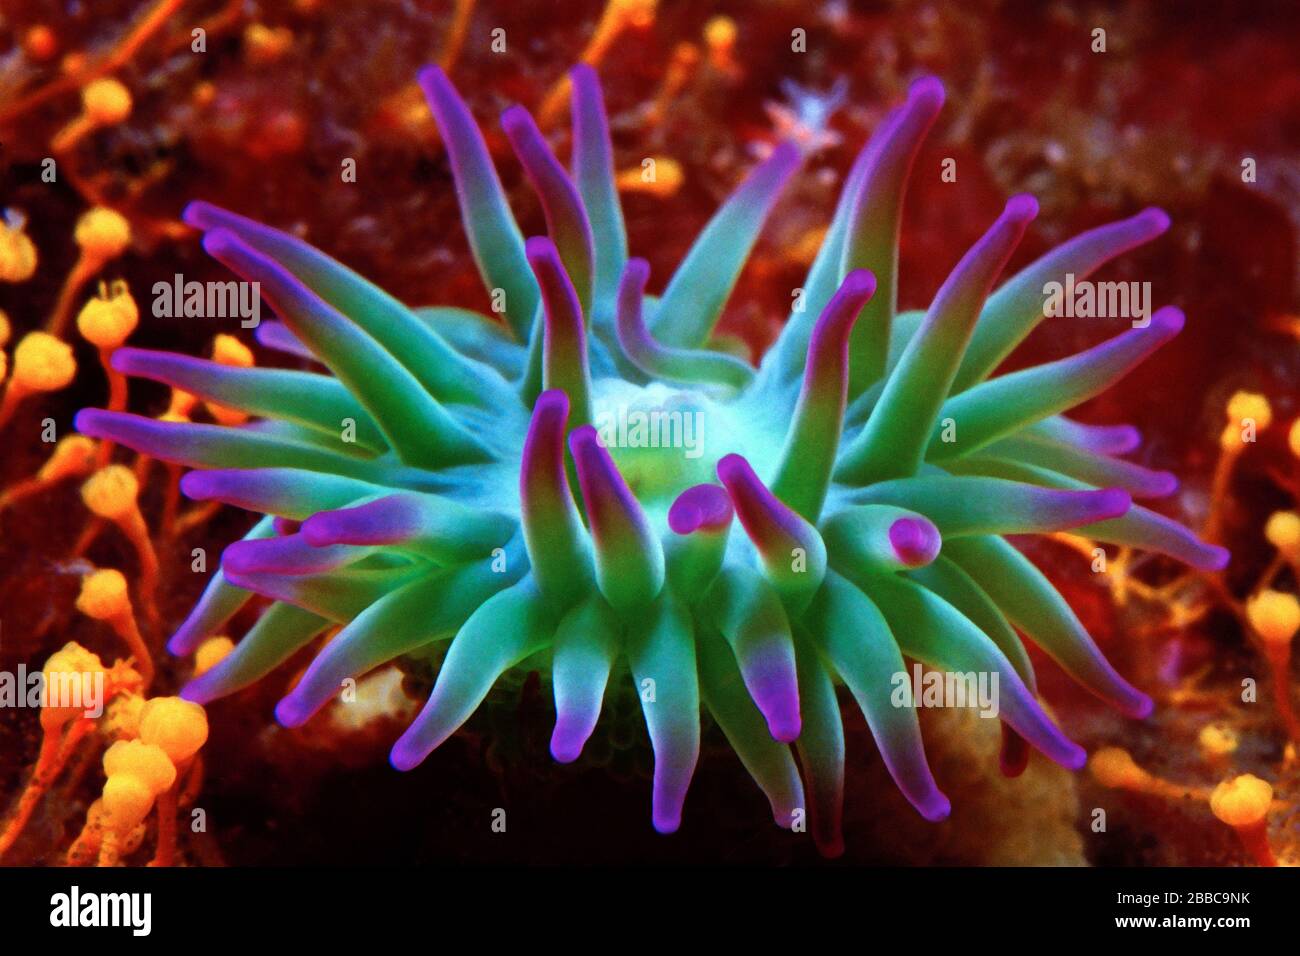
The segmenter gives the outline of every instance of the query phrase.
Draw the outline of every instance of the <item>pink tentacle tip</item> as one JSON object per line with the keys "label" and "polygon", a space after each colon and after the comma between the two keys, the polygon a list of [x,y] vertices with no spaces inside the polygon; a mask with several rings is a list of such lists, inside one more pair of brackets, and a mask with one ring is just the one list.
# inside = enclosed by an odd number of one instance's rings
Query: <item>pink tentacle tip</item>
{"label": "pink tentacle tip", "polygon": [[950,800],[941,792],[935,789],[924,795],[913,797],[909,795],[909,800],[924,819],[930,822],[940,822],[948,818],[952,809]]}
{"label": "pink tentacle tip", "polygon": [[1016,223],[1027,223],[1035,218],[1039,211],[1039,204],[1031,194],[1023,193],[1011,197],[1005,205],[1002,217],[1009,222]]}
{"label": "pink tentacle tip", "polygon": [[938,556],[942,543],[939,531],[930,521],[906,517],[893,522],[888,531],[889,540],[900,561],[908,567],[920,567],[930,564]]}
{"label": "pink tentacle tip", "polygon": [[533,264],[559,265],[560,261],[558,250],[553,241],[548,236],[534,236],[528,238],[525,243],[525,250],[528,261]]}
{"label": "pink tentacle tip", "polygon": [[937,77],[928,75],[919,78],[911,84],[908,94],[908,103],[936,113],[942,108],[946,98],[945,88],[942,83]]}
{"label": "pink tentacle tip", "polygon": [[1136,215],[1133,219],[1150,227],[1154,235],[1159,235],[1166,231],[1171,224],[1171,219],[1167,212],[1158,207],[1153,206],[1145,209]]}
{"label": "pink tentacle tip", "polygon": [[1150,318],[1150,329],[1167,336],[1172,336],[1181,332],[1185,325],[1186,319],[1185,313],[1180,309],[1174,306],[1167,306],[1157,310]]}
{"label": "pink tentacle tip", "polygon": [[688,535],[698,530],[713,531],[721,530],[731,523],[734,511],[730,498],[722,487],[711,484],[700,484],[687,489],[676,498],[669,510],[668,523],[671,530],[680,535]]}
{"label": "pink tentacle tip", "polygon": [[1204,555],[1198,566],[1200,570],[1211,571],[1220,571],[1227,567],[1231,557],[1230,551],[1226,548],[1216,545],[1205,545],[1204,550]]}
{"label": "pink tentacle tip", "polygon": [[1096,515],[1095,520],[1105,520],[1122,517],[1132,506],[1132,496],[1128,491],[1118,488],[1101,489],[1094,493],[1095,497],[1094,505],[1096,509]]}
{"label": "pink tentacle tip", "polygon": [[278,723],[287,728],[296,728],[305,723],[312,716],[312,709],[301,699],[292,692],[278,702],[275,708],[275,716]]}

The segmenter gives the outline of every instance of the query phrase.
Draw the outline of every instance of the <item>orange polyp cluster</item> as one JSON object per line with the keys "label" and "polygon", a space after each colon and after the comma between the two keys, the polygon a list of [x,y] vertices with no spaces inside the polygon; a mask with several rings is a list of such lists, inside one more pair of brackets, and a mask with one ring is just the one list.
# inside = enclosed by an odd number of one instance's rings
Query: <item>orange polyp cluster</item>
{"label": "orange polyp cluster", "polygon": [[159,563],[144,519],[138,505],[139,483],[133,471],[124,465],[112,464],[99,469],[82,485],[81,496],[88,509],[98,517],[111,521],[119,527],[135,549],[140,567],[140,596],[146,615],[151,622],[156,623],[157,615],[154,598],[159,576]]}
{"label": "orange polyp cluster", "polygon": [[[140,676],[127,666],[104,667],[99,657],[74,642],[70,642],[48,659],[43,669],[47,698],[43,700],[40,718],[42,739],[37,761],[12,813],[0,834],[0,859],[4,856],[24,830],[40,800],[62,771],[82,740],[95,728],[95,716],[90,708],[96,702],[106,707],[116,694],[130,691],[139,686]],[[56,687],[59,694],[73,695],[70,701],[50,698]]]}
{"label": "orange polyp cluster", "polygon": [[1247,853],[1261,866],[1272,867],[1278,864],[1267,838],[1267,815],[1272,805],[1273,789],[1269,783],[1251,774],[1244,774],[1218,784],[1210,796],[1210,808],[1217,818],[1234,829]]}
{"label": "orange polyp cluster", "polygon": [[99,569],[83,577],[81,589],[76,602],[77,609],[89,617],[107,623],[127,646],[146,688],[152,681],[155,672],[152,657],[140,633],[129,597],[126,579],[119,571],[112,569]]}
{"label": "orange polyp cluster", "polygon": [[151,866],[170,866],[174,861],[176,837],[176,814],[181,798],[182,780],[198,772],[197,755],[208,737],[207,717],[201,706],[172,696],[148,699],[132,699],[129,714],[110,715],[117,721],[112,731],[118,738],[106,752],[102,761],[106,778],[101,797],[89,808],[84,828],[68,852],[68,865],[84,864],[97,857],[99,867],[117,865],[123,855],[134,851],[143,840],[145,819],[157,807],[157,846]]}

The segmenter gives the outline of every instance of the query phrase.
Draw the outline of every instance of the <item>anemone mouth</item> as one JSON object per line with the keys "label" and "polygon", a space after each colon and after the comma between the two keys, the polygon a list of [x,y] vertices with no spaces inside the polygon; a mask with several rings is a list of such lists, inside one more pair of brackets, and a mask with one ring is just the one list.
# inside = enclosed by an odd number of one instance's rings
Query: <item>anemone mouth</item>
{"label": "anemone mouth", "polygon": [[505,323],[453,308],[412,310],[299,239],[199,201],[184,210],[211,255],[262,289],[278,316],[257,331],[263,345],[313,360],[326,371],[242,368],[138,349],[120,350],[113,366],[253,416],[238,428],[83,409],[78,429],[190,468],[182,491],[260,514],[168,645],[188,655],[258,594],[271,602],[230,655],[183,690],[205,702],[252,684],[336,628],[275,713],[284,726],[301,726],[334,699],[342,682],[436,643],[447,645],[431,696],[390,752],[396,770],[413,768],[468,720],[503,673],[545,658],[557,713],[550,749],[559,762],[575,761],[597,727],[611,674],[626,672],[634,683],[655,757],[651,822],[662,833],[678,828],[700,748],[700,710],[708,711],[769,801],[776,824],[789,827],[806,806],[821,851],[838,854],[845,740],[835,686],[846,686],[864,715],[895,784],[925,820],[943,820],[952,807],[930,772],[914,707],[893,705],[889,691],[910,660],[940,671],[998,676],[1003,772],[1023,771],[1030,748],[1071,769],[1086,757],[1043,711],[1023,633],[1083,686],[1128,716],[1146,716],[1153,703],[1113,670],[1058,591],[1004,536],[1066,532],[1219,568],[1228,554],[1133,499],[1172,493],[1177,480],[1124,459],[1141,441],[1131,426],[1083,426],[1062,414],[1104,390],[1181,330],[1185,316],[1174,308],[1079,355],[1001,375],[992,373],[1041,320],[1043,284],[1069,272],[1081,277],[1168,228],[1168,216],[1155,208],[1084,233],[993,288],[1038,208],[1032,196],[1013,196],[919,316],[896,314],[897,235],[909,169],[944,100],[938,80],[919,79],[856,159],[796,308],[759,368],[709,346],[715,326],[760,231],[801,162],[795,144],[779,144],[717,212],[658,296],[648,295],[649,265],[628,255],[601,92],[591,69],[573,71],[574,163],[565,170],[526,111],[516,106],[501,117],[507,140],[542,205],[548,235],[525,239],[514,220],[480,129],[449,80],[434,66],[419,74],[448,153],[471,251]]}

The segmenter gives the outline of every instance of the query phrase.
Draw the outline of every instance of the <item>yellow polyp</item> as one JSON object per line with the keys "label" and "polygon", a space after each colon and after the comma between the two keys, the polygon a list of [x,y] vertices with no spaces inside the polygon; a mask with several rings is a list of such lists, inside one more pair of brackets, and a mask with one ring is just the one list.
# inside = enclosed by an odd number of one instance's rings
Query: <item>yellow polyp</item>
{"label": "yellow polyp", "polygon": [[76,363],[71,347],[60,339],[44,332],[35,331],[27,334],[20,340],[13,353],[13,369],[10,387],[21,389],[24,393],[57,391],[69,385],[76,374]]}
{"label": "yellow polyp", "polygon": [[[38,253],[34,244],[24,231],[25,221],[20,218],[13,222],[0,221],[0,281],[15,283],[25,281],[34,274],[38,263]],[[7,341],[8,322],[6,318],[5,324]]]}
{"label": "yellow polyp", "polygon": [[[256,362],[251,350],[236,337],[223,333],[216,336],[213,342],[213,360],[219,364],[235,367],[252,367]],[[222,425],[229,426],[241,425],[249,419],[246,413],[212,402],[204,402],[205,406],[215,421]]]}
{"label": "yellow polyp", "polygon": [[37,478],[41,483],[46,484],[70,477],[88,474],[94,463],[96,451],[96,444],[94,440],[82,435],[69,435],[59,440],[49,458],[37,473]]}
{"label": "yellow polyp", "polygon": [[188,421],[198,401],[197,397],[180,389],[172,388],[167,410],[159,418],[165,421]]}
{"label": "yellow polyp", "polygon": [[190,759],[206,743],[208,728],[205,710],[199,705],[178,697],[159,697],[147,701],[140,715],[140,740],[157,745],[166,753],[173,763],[179,765]]}
{"label": "yellow polyp", "polygon": [[704,39],[712,57],[720,57],[729,58],[734,48],[738,31],[736,23],[731,17],[720,15],[712,18],[705,25],[703,32]]}
{"label": "yellow polyp", "polygon": [[92,123],[98,126],[114,125],[122,122],[129,117],[132,107],[132,98],[130,93],[122,83],[112,78],[102,78],[93,81],[85,86],[82,91],[83,111]]}
{"label": "yellow polyp", "polygon": [[260,23],[251,23],[244,29],[243,38],[245,60],[252,65],[266,65],[278,60],[291,49],[294,39],[293,32],[284,26],[272,28]]}
{"label": "yellow polyp", "polygon": [[250,349],[236,337],[222,333],[214,337],[212,351],[212,360],[220,364],[233,367],[252,367],[255,363],[254,355]]}
{"label": "yellow polyp", "polygon": [[1265,537],[1283,556],[1291,560],[1300,559],[1300,515],[1293,511],[1279,511],[1273,513],[1268,519],[1265,526]]}
{"label": "yellow polyp", "polygon": [[1146,790],[1154,778],[1137,765],[1129,753],[1122,748],[1108,747],[1097,751],[1089,760],[1089,767],[1095,779],[1104,786],[1114,789]]}
{"label": "yellow polyp", "polygon": [[649,173],[646,167],[640,166],[631,168],[616,174],[616,188],[622,192],[647,194],[661,198],[671,197],[679,190],[684,180],[684,173],[680,164],[670,156],[653,157],[653,174]]}
{"label": "yellow polyp", "polygon": [[97,620],[110,620],[123,614],[131,614],[131,607],[126,579],[120,572],[114,569],[100,569],[83,577],[81,589],[76,602],[77,609],[88,616]]}
{"label": "yellow polyp", "polygon": [[153,805],[156,796],[145,782],[134,776],[109,776],[104,787],[102,797],[107,826],[119,834],[124,834],[138,826],[146,817]]}
{"label": "yellow polyp", "polygon": [[1203,727],[1198,735],[1198,743],[1203,753],[1210,759],[1217,759],[1229,756],[1237,751],[1240,740],[1238,733],[1231,727],[1223,724],[1211,723]]}
{"label": "yellow polyp", "polygon": [[124,465],[114,464],[100,469],[83,484],[81,491],[82,498],[87,507],[98,516],[119,522],[137,511],[138,482],[133,472]]}
{"label": "yellow polyp", "polygon": [[1288,593],[1266,589],[1247,599],[1246,606],[1247,617],[1252,627],[1268,645],[1287,646],[1300,628],[1300,600]]}
{"label": "yellow polyp", "polygon": [[142,694],[128,691],[117,695],[109,704],[100,725],[100,732],[109,740],[131,740],[138,737],[140,716],[146,700]]}
{"label": "yellow polyp", "polygon": [[610,6],[611,10],[616,10],[625,24],[639,29],[646,29],[654,23],[657,4],[657,0],[611,0]]}
{"label": "yellow polyp", "polygon": [[87,258],[101,264],[119,256],[127,249],[131,240],[131,230],[129,222],[119,213],[107,207],[93,207],[78,219],[74,232],[74,240]]}
{"label": "yellow polyp", "polygon": [[141,781],[154,796],[171,788],[177,777],[176,768],[166,753],[156,745],[137,740],[117,741],[107,749],[103,758],[103,764],[106,775],[110,778],[122,776],[133,777]]}
{"label": "yellow polyp", "polygon": [[112,350],[122,345],[138,325],[139,315],[138,307],[125,282],[114,282],[111,288],[101,290],[100,294],[87,302],[77,317],[77,328],[85,339],[103,350]]}
{"label": "yellow polyp", "polygon": [[1300,418],[1293,422],[1288,434],[1288,444],[1293,457],[1300,458]]}
{"label": "yellow polyp", "polygon": [[1211,811],[1221,821],[1235,828],[1256,825],[1265,819],[1272,803],[1273,789],[1269,783],[1251,774],[1243,774],[1221,783],[1215,787],[1210,796]]}
{"label": "yellow polyp", "polygon": [[1226,414],[1231,424],[1238,426],[1247,419],[1254,421],[1257,430],[1262,431],[1270,425],[1272,420],[1271,405],[1263,394],[1239,391],[1231,396],[1226,407]]}
{"label": "yellow polyp", "polygon": [[12,328],[7,313],[0,309],[0,348],[9,343],[12,333]]}
{"label": "yellow polyp", "polygon": [[200,676],[221,662],[234,649],[234,642],[227,636],[215,636],[204,641],[198,648],[195,655],[195,661],[194,676]]}
{"label": "yellow polyp", "polygon": [[104,681],[105,669],[99,657],[75,642],[70,642],[48,659],[43,669],[46,685],[72,697],[79,695],[83,707],[64,701],[68,706],[42,706],[41,726],[48,733],[64,726],[67,722],[83,715],[86,711],[85,703],[96,699]]}
{"label": "yellow polyp", "polygon": [[1240,451],[1244,445],[1242,438],[1241,425],[1230,423],[1224,427],[1219,439],[1220,448],[1225,452],[1231,454]]}
{"label": "yellow polyp", "polygon": [[24,33],[22,43],[24,52],[28,57],[37,62],[46,62],[56,55],[58,48],[58,37],[49,26],[44,24],[35,24]]}

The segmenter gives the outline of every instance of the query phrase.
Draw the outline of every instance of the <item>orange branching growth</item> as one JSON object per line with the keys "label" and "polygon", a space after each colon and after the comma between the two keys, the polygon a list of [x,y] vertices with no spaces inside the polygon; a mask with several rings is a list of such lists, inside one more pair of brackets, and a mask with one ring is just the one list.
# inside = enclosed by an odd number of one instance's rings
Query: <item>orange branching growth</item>
{"label": "orange branching growth", "polygon": [[180,9],[185,0],[156,0],[152,7],[146,10],[132,27],[103,55],[91,61],[83,62],[77,67],[0,109],[0,125],[4,125],[65,93],[81,88],[113,72],[131,60],[149,39],[165,25],[170,17]]}
{"label": "orange branching growth", "polygon": [[117,695],[133,693],[141,686],[141,676],[126,664],[117,664],[107,670],[98,656],[75,643],[70,643],[49,658],[43,670],[43,695],[41,715],[42,740],[37,760],[27,783],[0,833],[0,859],[4,856],[23,832],[41,799],[60,774],[81,743],[96,728],[96,721],[102,718],[110,701]]}
{"label": "orange branching growth", "polygon": [[136,552],[140,568],[139,594],[144,611],[151,624],[157,624],[155,595],[159,577],[159,563],[144,519],[138,504],[139,484],[132,470],[124,465],[112,464],[98,470],[81,487],[82,500],[93,514],[116,524],[132,544]]}

